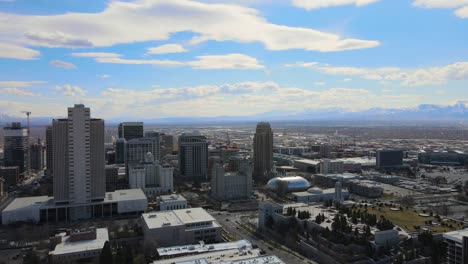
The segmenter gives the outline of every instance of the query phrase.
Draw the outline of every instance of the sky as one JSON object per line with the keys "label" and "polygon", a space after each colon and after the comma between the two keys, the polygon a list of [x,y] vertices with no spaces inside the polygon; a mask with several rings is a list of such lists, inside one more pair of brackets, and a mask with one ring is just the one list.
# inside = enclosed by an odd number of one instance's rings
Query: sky
{"label": "sky", "polygon": [[328,109],[340,109],[351,112],[377,108],[412,108],[422,104],[452,105],[459,101],[468,101],[468,0],[192,0],[92,0],[0,0],[0,114],[22,117],[21,111],[28,110],[36,117],[66,116],[66,108],[80,102],[89,106],[94,117],[138,119],[180,117],[247,116],[272,112],[292,113]]}

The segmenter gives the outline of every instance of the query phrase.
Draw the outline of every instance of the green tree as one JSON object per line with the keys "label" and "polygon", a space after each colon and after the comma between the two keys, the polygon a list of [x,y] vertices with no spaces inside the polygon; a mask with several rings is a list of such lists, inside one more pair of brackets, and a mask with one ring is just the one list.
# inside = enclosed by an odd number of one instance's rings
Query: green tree
{"label": "green tree", "polygon": [[113,257],[109,241],[106,241],[100,255],[99,259],[99,263],[102,264],[113,264]]}

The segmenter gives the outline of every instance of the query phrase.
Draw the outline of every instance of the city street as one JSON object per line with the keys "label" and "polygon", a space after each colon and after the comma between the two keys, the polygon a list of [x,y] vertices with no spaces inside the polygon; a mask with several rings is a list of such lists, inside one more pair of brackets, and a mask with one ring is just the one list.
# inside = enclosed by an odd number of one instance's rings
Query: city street
{"label": "city street", "polygon": [[226,212],[222,212],[210,210],[210,212],[216,219],[220,225],[222,225],[223,229],[232,239],[237,240],[244,239],[249,241],[253,244],[256,245],[268,255],[275,255],[286,263],[306,263],[313,264],[317,263],[313,261],[301,256],[298,252],[293,252],[287,248],[281,245],[282,250],[274,247],[262,239],[246,230],[235,222],[241,223],[241,217],[257,218],[257,212],[230,213]]}

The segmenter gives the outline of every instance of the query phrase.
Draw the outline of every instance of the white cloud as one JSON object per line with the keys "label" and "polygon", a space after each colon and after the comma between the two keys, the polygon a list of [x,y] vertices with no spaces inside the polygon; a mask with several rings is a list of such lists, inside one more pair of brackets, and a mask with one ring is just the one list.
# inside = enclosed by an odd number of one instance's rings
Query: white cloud
{"label": "white cloud", "polygon": [[232,41],[241,43],[260,42],[269,50],[281,50],[294,49],[311,50],[324,52],[371,48],[379,45],[378,41],[344,38],[336,34],[327,33],[310,28],[294,27],[270,23],[260,15],[256,9],[232,4],[217,4],[203,3],[190,0],[139,0],[128,2],[110,1],[106,8],[98,13],[69,13],[57,15],[23,15],[7,13],[0,13],[0,38],[9,40],[26,45],[32,45],[50,47],[105,47],[119,44],[152,41],[168,40],[171,34],[179,32],[192,32],[196,36],[189,42],[193,44],[208,40],[221,41]]}
{"label": "white cloud", "polygon": [[436,67],[406,68],[406,69],[395,67],[367,68],[349,67],[340,67],[325,65],[324,66],[315,64],[309,67],[307,67],[322,73],[330,75],[357,76],[364,79],[382,81],[396,81],[405,86],[439,85],[444,84],[451,80],[464,80],[468,79],[468,62],[458,62],[449,65]]}
{"label": "white cloud", "polygon": [[166,44],[160,46],[149,48],[147,54],[158,54],[177,53],[182,53],[187,51],[182,45],[176,44]]}
{"label": "white cloud", "polygon": [[77,68],[74,64],[67,62],[58,60],[54,60],[49,62],[50,65],[58,68],[71,69],[77,69]]}
{"label": "white cloud", "polygon": [[265,68],[255,58],[242,54],[209,55],[199,56],[195,57],[199,60],[189,61],[159,60],[126,59],[121,58],[122,55],[113,53],[72,53],[72,56],[83,57],[94,57],[95,61],[101,63],[139,65],[152,65],[164,67],[177,67],[188,66],[194,69],[206,70],[213,69],[260,69]]}
{"label": "white cloud", "polygon": [[314,66],[318,64],[318,62],[294,62],[296,63],[286,64],[285,63],[285,67],[291,67],[293,68],[298,67],[302,67],[306,68]]}
{"label": "white cloud", "polygon": [[[0,58],[18,59],[25,60],[36,59],[40,54],[40,52],[35,50],[23,47],[17,45],[4,43],[0,43]],[[2,34],[0,32],[0,38]],[[0,24],[0,28],[2,27]],[[0,20],[1,22],[1,17]]]}
{"label": "white cloud", "polygon": [[116,53],[98,52],[82,52],[80,53],[72,53],[69,55],[76,57],[83,57],[100,58],[105,58],[120,57],[121,55]]}
{"label": "white cloud", "polygon": [[61,86],[56,86],[54,90],[62,92],[62,95],[67,96],[73,96],[71,97],[80,96],[85,96],[87,92],[87,91],[77,86],[73,86],[68,84]]}
{"label": "white cloud", "polygon": [[14,88],[0,88],[0,93],[13,95],[20,96],[35,96],[35,94],[13,87]]}
{"label": "white cloud", "polygon": [[417,7],[428,8],[441,8],[452,9],[459,8],[454,11],[455,15],[460,18],[468,18],[468,0],[414,0],[413,5]]}
{"label": "white cloud", "polygon": [[346,78],[342,80],[344,81],[342,82],[349,82],[353,80],[350,78]]}
{"label": "white cloud", "polygon": [[327,84],[324,82],[315,82],[314,85],[319,86],[323,86]]}
{"label": "white cloud", "polygon": [[307,10],[308,10],[331,7],[346,5],[354,5],[358,7],[360,7],[374,3],[380,1],[378,0],[292,0],[294,6],[306,9]]}
{"label": "white cloud", "polygon": [[103,78],[110,78],[111,76],[107,74],[99,74],[95,76],[98,76],[96,77]]}
{"label": "white cloud", "polygon": [[16,88],[21,87],[21,88],[25,87],[29,87],[36,84],[46,83],[43,81],[0,81],[0,87],[14,87]]}

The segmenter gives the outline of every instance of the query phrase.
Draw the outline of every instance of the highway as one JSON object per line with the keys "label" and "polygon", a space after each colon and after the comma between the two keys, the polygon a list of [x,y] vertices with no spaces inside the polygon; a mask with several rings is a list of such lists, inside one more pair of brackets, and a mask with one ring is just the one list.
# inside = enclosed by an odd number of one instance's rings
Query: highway
{"label": "highway", "polygon": [[256,212],[232,213],[222,212],[210,210],[210,212],[213,216],[223,228],[223,229],[233,240],[237,240],[244,239],[249,241],[253,244],[256,245],[268,255],[275,255],[288,264],[301,263],[315,264],[317,263],[302,256],[298,253],[293,251],[283,246],[277,245],[283,249],[276,248],[271,245],[261,238],[253,234],[241,227],[238,223],[241,223],[240,217],[244,216],[248,216],[253,218],[257,218]]}

